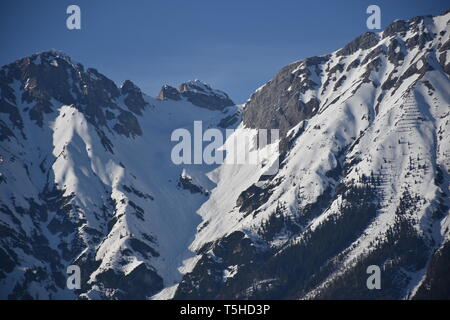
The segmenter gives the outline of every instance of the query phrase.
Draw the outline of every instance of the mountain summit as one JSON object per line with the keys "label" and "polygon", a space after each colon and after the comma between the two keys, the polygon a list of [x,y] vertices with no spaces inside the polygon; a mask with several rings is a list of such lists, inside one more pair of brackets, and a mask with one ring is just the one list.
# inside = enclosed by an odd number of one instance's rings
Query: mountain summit
{"label": "mountain summit", "polygon": [[208,84],[196,79],[183,83],[177,88],[172,87],[168,85],[163,86],[156,99],[164,100],[168,99],[177,101],[183,99],[185,99],[195,105],[201,107],[213,110],[222,110],[226,107],[235,105],[233,101],[229,98],[227,94],[219,90],[212,89]]}
{"label": "mountain summit", "polygon": [[[371,84],[370,98],[375,104],[374,112],[378,113],[384,100],[388,99],[387,91],[392,95],[401,88],[409,85],[411,80],[418,81],[426,72],[436,69],[445,74],[450,75],[450,61],[447,55],[450,44],[448,40],[448,12],[434,18],[430,16],[419,16],[407,21],[398,20],[389,25],[383,32],[377,33],[367,32],[331,54],[309,58],[295,62],[285,67],[271,80],[253,94],[247,103],[244,113],[244,123],[249,127],[278,128],[285,132],[301,121],[312,117],[332,105],[343,103],[351,97],[367,90],[367,84]],[[415,79],[416,74],[420,78]]]}

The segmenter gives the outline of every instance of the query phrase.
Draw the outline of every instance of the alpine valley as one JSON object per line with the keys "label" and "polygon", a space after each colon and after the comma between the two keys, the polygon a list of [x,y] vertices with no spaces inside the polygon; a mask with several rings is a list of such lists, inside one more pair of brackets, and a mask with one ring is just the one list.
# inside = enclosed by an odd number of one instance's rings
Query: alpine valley
{"label": "alpine valley", "polygon": [[[450,173],[450,11],[438,16],[422,16],[393,22],[383,32],[363,34],[335,52],[298,61],[283,68],[242,105],[236,105],[227,94],[195,79],[175,87],[164,85],[156,98],[146,95],[129,79],[119,86],[93,68],[86,68],[59,51],[39,52],[2,67],[0,77],[0,299],[450,299]],[[171,133],[178,128],[193,130],[194,121],[202,121],[203,129],[236,129],[230,139],[260,129],[279,129],[278,152],[269,152],[264,164],[176,165],[171,160]],[[381,289],[369,290],[366,285],[368,265],[381,267]],[[68,266],[77,265],[81,272],[81,289],[71,290],[66,285]],[[273,175],[264,174],[277,161],[280,169]]]}

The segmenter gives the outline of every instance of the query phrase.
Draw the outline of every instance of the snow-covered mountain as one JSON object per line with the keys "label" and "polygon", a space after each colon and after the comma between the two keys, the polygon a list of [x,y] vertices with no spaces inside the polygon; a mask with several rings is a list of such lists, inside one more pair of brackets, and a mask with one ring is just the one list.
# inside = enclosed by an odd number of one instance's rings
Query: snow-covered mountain
{"label": "snow-covered mountain", "polygon": [[[287,135],[280,143],[281,163],[278,174],[268,179],[252,168],[223,166],[215,170],[219,181],[210,198],[198,211],[207,225],[198,232],[190,248],[199,255],[186,263],[189,270],[175,292],[175,298],[307,298],[375,298],[450,297],[448,275],[444,270],[450,267],[449,169],[450,159],[449,115],[450,111],[450,12],[436,17],[417,17],[407,21],[395,21],[382,32],[364,34],[333,53],[292,63],[284,68],[270,81],[254,93],[244,106],[242,126],[248,128],[278,128]],[[381,267],[382,290],[368,290],[366,269],[370,264]]]}
{"label": "snow-covered mountain", "polygon": [[[218,126],[222,120],[237,114],[240,109],[219,91],[216,100],[228,106],[211,110],[191,104],[185,97],[176,100],[156,100],[145,95],[130,81],[125,81],[120,88],[94,69],[85,69],[62,53],[49,51],[19,60],[1,69],[1,185],[1,201],[1,298],[18,298],[144,298],[158,292],[166,284],[171,284],[180,277],[175,266],[183,257],[201,219],[196,211],[208,196],[186,189],[186,177],[190,169],[172,164],[170,156],[172,147],[171,132],[177,128],[191,128],[195,120],[202,120],[204,126]],[[75,264],[81,268],[83,288],[76,292],[66,289],[66,266]],[[201,101],[203,92],[196,93],[188,88],[182,92]],[[210,91],[207,97],[213,102],[215,92]],[[203,170],[196,165],[192,175]],[[205,190],[214,186],[204,183]]]}
{"label": "snow-covered mountain", "polygon": [[[434,17],[417,17],[407,21],[396,21],[379,33],[367,33],[331,54],[291,63],[251,96],[244,106],[236,106],[227,94],[197,80],[183,83],[177,88],[166,85],[155,99],[146,95],[129,80],[119,86],[91,67],[87,69],[60,52],[50,51],[23,58],[0,69],[0,298],[169,299],[199,299],[238,298],[242,299],[405,298],[449,298],[450,234],[449,202],[450,130],[450,12]],[[192,131],[196,120],[202,121],[203,128],[238,129],[228,139],[239,139],[254,129],[280,129],[279,154],[280,167],[276,175],[266,176],[267,167],[253,164],[175,165],[171,160],[171,133],[180,127]],[[72,291],[66,287],[68,265],[79,265],[82,274],[81,289]],[[368,290],[366,268],[372,264],[381,267],[381,290]]]}

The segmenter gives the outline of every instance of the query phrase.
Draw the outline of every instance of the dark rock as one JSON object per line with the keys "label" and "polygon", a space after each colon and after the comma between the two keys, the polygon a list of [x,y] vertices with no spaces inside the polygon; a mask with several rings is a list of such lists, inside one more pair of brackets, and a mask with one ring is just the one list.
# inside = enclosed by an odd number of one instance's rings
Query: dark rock
{"label": "dark rock", "polygon": [[[4,249],[0,247],[0,271],[4,274],[9,273],[14,270],[14,268],[17,264],[18,263],[17,259],[17,255],[11,250],[7,248]],[[1,275],[0,278],[2,278]]]}
{"label": "dark rock", "polygon": [[131,112],[127,111],[122,111],[118,117],[118,122],[113,128],[117,133],[130,137],[141,136],[142,134],[142,130],[137,119]]}
{"label": "dark rock", "polygon": [[383,39],[387,37],[395,35],[399,33],[403,33],[407,31],[408,29],[408,23],[402,20],[398,20],[393,22],[387,27],[385,29],[383,32],[383,36],[382,37]]}
{"label": "dark rock", "polygon": [[336,83],[334,87],[333,91],[337,91],[342,85],[347,78],[344,74]]}
{"label": "dark rock", "polygon": [[16,136],[14,134],[5,123],[4,121],[0,120],[0,141],[5,141],[3,140],[9,139]]}
{"label": "dark rock", "polygon": [[429,33],[425,32],[419,32],[421,33],[417,33],[412,37],[408,39],[407,38],[406,45],[409,50],[410,50],[417,46],[422,50],[429,41],[432,41],[432,37]]}
{"label": "dark rock", "polygon": [[180,175],[178,183],[178,187],[183,188],[181,189],[189,190],[191,194],[200,193],[206,195],[210,194],[209,193],[208,191],[203,189],[202,187],[198,186],[192,182],[192,178],[188,176],[182,175]]}
{"label": "dark rock", "polygon": [[396,66],[400,65],[400,62],[404,60],[404,55],[402,51],[402,47],[400,42],[396,39],[395,39],[389,44],[387,53],[388,57],[388,60]]}
{"label": "dark rock", "polygon": [[121,94],[125,96],[124,102],[129,109],[134,113],[141,116],[143,110],[148,104],[144,99],[141,91],[134,83],[127,79],[123,84],[121,88]]}
{"label": "dark rock", "polygon": [[445,51],[450,50],[450,39],[448,40],[439,48],[439,52],[441,52]]}
{"label": "dark rock", "polygon": [[162,100],[173,100],[178,101],[182,99],[180,92],[175,88],[173,87],[168,85],[164,85],[161,90],[157,96],[157,99]]}
{"label": "dark rock", "polygon": [[237,207],[239,207],[239,212],[243,212],[247,215],[257,209],[266,202],[269,198],[273,191],[270,189],[264,189],[257,186],[253,185],[247,189],[242,192],[239,196],[236,202]]}
{"label": "dark rock", "polygon": [[[251,98],[246,104],[243,113],[243,121],[246,127],[262,129],[280,129],[280,138],[291,128],[303,120],[310,118],[318,112],[319,101],[315,97],[305,103],[300,99],[301,95],[308,90],[317,88],[319,84],[317,84],[310,80],[310,71],[306,66],[307,63],[310,67],[318,68],[318,64],[324,63],[329,58],[329,56],[305,59],[305,67],[298,69],[302,62],[297,62],[281,69],[275,77],[256,92],[252,94]],[[303,79],[299,77],[302,74]]]}
{"label": "dark rock", "polygon": [[395,77],[391,74],[388,80],[387,80],[383,83],[381,88],[384,90],[388,90],[395,86],[396,83],[398,79],[398,77]]}
{"label": "dark rock", "polygon": [[123,188],[126,192],[135,194],[137,196],[140,198],[145,199],[154,200],[153,196],[150,195],[146,193],[144,193],[138,190],[132,186],[122,185]]}
{"label": "dark rock", "polygon": [[373,60],[367,63],[366,68],[366,70],[362,77],[363,81],[363,82],[367,83],[371,82],[370,77],[370,73],[371,75],[372,71],[378,71],[382,63],[382,62],[379,56]]}
{"label": "dark rock", "polygon": [[414,64],[409,67],[399,78],[395,85],[396,90],[400,87],[404,80],[416,74],[420,76],[416,79],[419,80],[427,73],[425,72],[431,71],[434,69],[433,68],[428,62],[425,56],[418,61],[423,65],[419,68],[417,67],[417,63]]}
{"label": "dark rock", "polygon": [[178,88],[178,90],[181,94],[184,97],[193,104],[197,106],[213,110],[222,110],[226,107],[235,105],[235,103],[229,98],[227,94],[223,92],[218,90],[214,90],[208,85],[197,80],[196,80],[181,84]]}
{"label": "dark rock", "polygon": [[109,269],[97,275],[96,282],[100,283],[104,288],[115,289],[114,296],[111,298],[122,299],[145,299],[156,293],[163,288],[163,280],[157,273],[149,268],[143,263],[142,263],[126,275],[120,272]]}
{"label": "dark rock", "polygon": [[381,45],[375,48],[368,53],[361,63],[363,65],[376,58],[377,58],[386,53],[385,47]]}
{"label": "dark rock", "polygon": [[[231,266],[239,268],[242,266],[246,269],[251,267],[255,262],[260,260],[261,253],[259,253],[252,241],[241,231],[236,231],[214,243],[209,244],[209,253],[205,252],[202,257],[191,272],[185,275],[180,283],[174,296],[174,299],[220,299],[232,297],[227,292],[230,288],[223,278],[225,269]],[[239,296],[233,296],[234,300]],[[234,279],[229,282],[232,284]]]}
{"label": "dark rock", "polygon": [[9,115],[9,119],[13,125],[15,127],[19,129],[23,129],[23,121],[21,116],[17,108],[16,107],[5,100],[1,99],[3,100],[0,100],[0,113],[5,113]]}
{"label": "dark rock", "polygon": [[432,299],[439,300],[446,300],[450,299],[450,276],[448,270],[448,266],[450,266],[450,242],[447,241],[434,253],[427,271],[425,278],[421,284],[413,298],[413,299],[418,300]]}
{"label": "dark rock", "polygon": [[[144,108],[147,104],[140,89],[130,81],[126,81],[120,90],[113,81],[103,75],[93,68],[84,69],[83,65],[74,63],[69,57],[60,52],[54,51],[46,51],[16,61],[3,67],[0,71],[0,86],[2,93],[0,112],[8,112],[11,120],[19,129],[23,126],[22,121],[15,105],[16,98],[8,85],[15,80],[20,81],[23,89],[22,101],[33,104],[29,111],[30,119],[36,122],[39,126],[43,125],[45,115],[54,112],[56,108],[51,104],[52,99],[59,101],[63,105],[71,105],[84,114],[89,122],[95,126],[100,136],[103,141],[105,136],[102,132],[103,127],[108,127],[108,122],[115,119],[114,113],[109,110],[119,110],[118,122],[115,127],[115,131],[129,137],[142,134],[137,120],[131,113],[141,115]],[[125,104],[131,112],[120,109],[117,104],[117,99],[123,94]]]}
{"label": "dark rock", "polygon": [[349,43],[340,50],[337,52],[337,56],[343,56],[350,55],[361,49],[364,50],[368,49],[376,45],[379,41],[378,36],[374,33],[370,32],[366,32]]}
{"label": "dark rock", "polygon": [[159,257],[159,253],[154,249],[148,245],[141,241],[135,238],[132,238],[127,240],[127,242],[133,250],[140,253],[145,259],[149,258],[148,254],[149,254],[153,257]]}
{"label": "dark rock", "polygon": [[346,70],[347,72],[351,70],[352,69],[356,68],[360,65],[360,61],[359,59],[355,59],[355,60],[351,62],[348,66]]}
{"label": "dark rock", "polygon": [[439,57],[439,62],[441,65],[445,73],[446,72],[449,76],[450,74],[450,62],[446,64],[447,54],[447,52],[442,52]]}
{"label": "dark rock", "polygon": [[163,87],[157,97],[158,99],[163,100],[169,99],[170,100],[178,100],[185,99],[195,105],[204,108],[212,110],[222,110],[226,107],[235,105],[235,103],[229,98],[227,94],[221,91],[212,89],[209,85],[198,80],[194,80],[182,84],[176,89],[170,86],[166,85]]}

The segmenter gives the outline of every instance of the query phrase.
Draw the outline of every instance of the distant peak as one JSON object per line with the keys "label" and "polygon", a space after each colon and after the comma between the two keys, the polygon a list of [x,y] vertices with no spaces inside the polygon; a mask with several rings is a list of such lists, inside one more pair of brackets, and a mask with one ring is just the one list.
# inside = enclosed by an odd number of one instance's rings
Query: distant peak
{"label": "distant peak", "polygon": [[378,43],[379,40],[378,35],[372,32],[366,32],[356,38],[341,49],[337,52],[337,56],[347,56],[352,54],[361,49],[363,50],[368,49],[374,46]]}
{"label": "distant peak", "polygon": [[125,80],[122,85],[121,87],[121,91],[124,93],[128,93],[134,91],[141,91],[139,87],[136,85],[130,80]]}
{"label": "distant peak", "polygon": [[182,99],[180,92],[175,88],[167,84],[163,86],[160,91],[156,98],[160,100],[173,100],[177,101]]}
{"label": "distant peak", "polygon": [[447,10],[440,14],[439,16],[441,16],[450,15],[450,9],[447,9]]}
{"label": "distant peak", "polygon": [[209,85],[205,82],[202,81],[198,79],[192,79],[194,80],[190,80],[185,83],[189,84],[200,85],[204,85],[209,87]]}
{"label": "distant peak", "polygon": [[184,98],[193,104],[205,108],[215,110],[221,110],[225,107],[235,105],[234,103],[225,92],[213,88],[208,84],[198,79],[194,79],[183,83],[176,88],[168,85],[164,85],[158,95],[157,98],[161,100],[180,100]]}
{"label": "distant peak", "polygon": [[78,64],[77,62],[73,61],[73,59],[63,51],[52,49],[44,51],[35,53],[30,56],[31,61],[35,61],[38,59],[46,61],[56,59],[61,59],[71,64]]}
{"label": "distant peak", "polygon": [[190,80],[181,84],[179,88],[181,88],[183,87],[187,89],[189,88],[193,88],[200,89],[205,91],[210,90],[212,90],[211,86],[205,82],[202,81],[198,79],[193,79],[195,80]]}
{"label": "distant peak", "polygon": [[228,95],[222,91],[214,89],[212,89],[210,85],[200,80],[196,79],[194,79],[181,84],[178,88],[178,91],[182,93],[185,92],[190,92],[188,91],[204,94],[221,96],[228,99]]}
{"label": "distant peak", "polygon": [[141,89],[130,80],[125,80],[120,89],[122,95],[126,96],[124,100],[125,103],[131,111],[141,116],[143,109],[149,104],[145,100]]}

